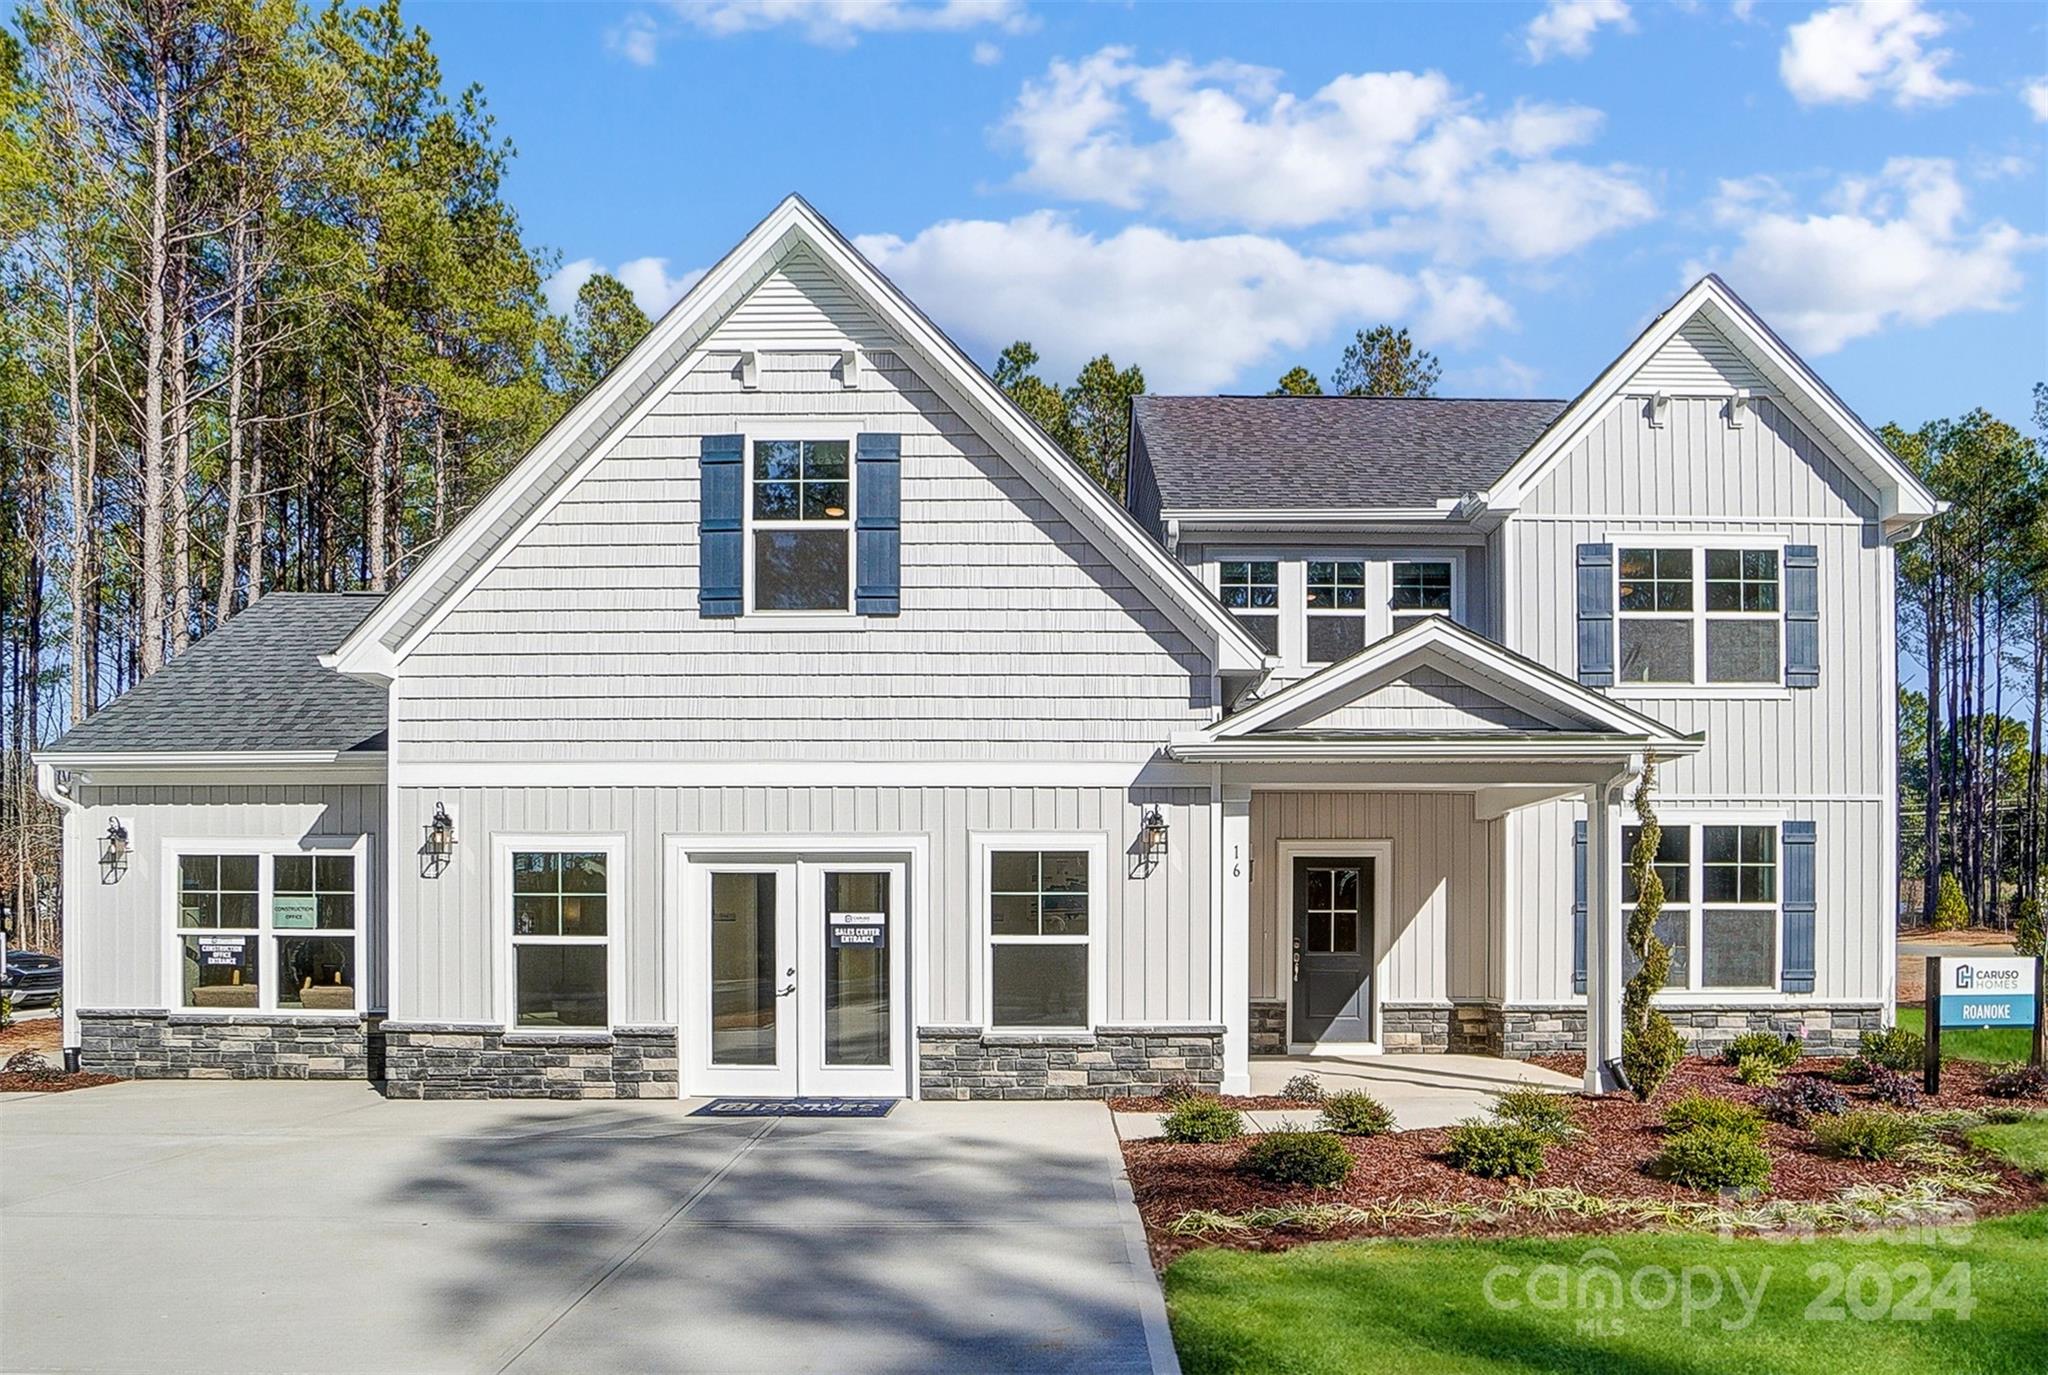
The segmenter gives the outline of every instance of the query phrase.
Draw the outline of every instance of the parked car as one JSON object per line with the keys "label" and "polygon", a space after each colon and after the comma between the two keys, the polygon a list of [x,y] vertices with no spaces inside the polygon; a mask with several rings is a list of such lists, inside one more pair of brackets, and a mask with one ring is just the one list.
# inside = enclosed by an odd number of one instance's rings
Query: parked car
{"label": "parked car", "polygon": [[0,989],[6,992],[16,1009],[34,1006],[49,1006],[56,1002],[62,990],[62,964],[59,957],[35,951],[15,950],[7,953],[4,973],[0,973]]}

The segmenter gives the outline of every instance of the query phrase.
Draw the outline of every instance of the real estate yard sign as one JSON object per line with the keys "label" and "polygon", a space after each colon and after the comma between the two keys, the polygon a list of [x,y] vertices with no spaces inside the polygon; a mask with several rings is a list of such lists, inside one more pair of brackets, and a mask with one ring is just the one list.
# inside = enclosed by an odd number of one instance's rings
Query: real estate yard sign
{"label": "real estate yard sign", "polygon": [[2048,1035],[2044,1035],[2044,1013],[2043,960],[2038,957],[1937,956],[1928,958],[1925,1029],[1926,1035],[1925,1081],[1928,1093],[1939,1092],[1940,1036],[1944,1029],[2019,1027],[2033,1030],[2031,1063],[2040,1066],[2048,1049]]}

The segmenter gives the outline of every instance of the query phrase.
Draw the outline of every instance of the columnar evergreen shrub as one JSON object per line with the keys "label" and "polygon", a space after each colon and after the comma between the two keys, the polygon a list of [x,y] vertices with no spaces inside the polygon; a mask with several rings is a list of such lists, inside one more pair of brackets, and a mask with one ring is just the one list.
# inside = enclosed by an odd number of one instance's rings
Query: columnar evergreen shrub
{"label": "columnar evergreen shrub", "polygon": [[1969,925],[1970,911],[1959,881],[1953,871],[1944,871],[1939,879],[1933,929],[1943,931],[1963,929]]}
{"label": "columnar evergreen shrub", "polygon": [[1664,984],[1669,971],[1670,949],[1656,936],[1656,923],[1667,895],[1653,863],[1661,841],[1661,829],[1654,808],[1656,770],[1654,763],[1646,765],[1634,796],[1639,835],[1628,859],[1628,874],[1638,894],[1626,928],[1627,948],[1636,955],[1637,969],[1625,984],[1623,1002],[1622,1071],[1634,1096],[1647,1103],[1683,1056],[1683,1041],[1669,1020],[1652,1006],[1652,997]]}

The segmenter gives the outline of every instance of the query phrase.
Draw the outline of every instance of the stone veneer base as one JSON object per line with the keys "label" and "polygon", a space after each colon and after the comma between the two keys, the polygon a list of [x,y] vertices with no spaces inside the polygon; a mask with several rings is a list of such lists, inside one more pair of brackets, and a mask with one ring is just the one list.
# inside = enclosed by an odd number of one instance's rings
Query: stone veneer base
{"label": "stone veneer base", "polygon": [[377,1020],[359,1015],[314,1014],[296,1017],[256,1013],[221,1013],[131,1009],[81,1009],[78,1013],[81,1069],[135,1079],[372,1079],[379,1073]]}
{"label": "stone veneer base", "polygon": [[596,1033],[514,1031],[482,1024],[387,1021],[384,1025],[384,1091],[389,1097],[421,1099],[548,1098],[578,1099],[678,1097],[679,1058],[677,1029],[666,1026],[622,1026]]}
{"label": "stone veneer base", "polygon": [[1184,1078],[1209,1091],[1221,1090],[1224,1028],[1216,1025],[1159,1025],[1100,1028],[1092,1033],[1053,1034],[995,1033],[976,1027],[927,1026],[918,1029],[920,1096],[928,1100],[1036,1099],[1081,1099],[1150,1094],[1169,1079]]}
{"label": "stone veneer base", "polygon": [[[1381,1048],[1388,1053],[1461,1053],[1523,1058],[1539,1054],[1584,1050],[1587,1017],[1583,1003],[1505,1006],[1477,1002],[1449,1004],[1384,1004],[1381,1008]],[[1854,1055],[1861,1033],[1883,1026],[1882,1005],[1789,1003],[1772,1005],[1662,1007],[1694,1050],[1711,1052],[1740,1034],[1759,1030],[1798,1035],[1809,1053],[1823,1056]],[[1253,1000],[1250,1006],[1250,1053],[1256,1056],[1286,1055],[1285,1003],[1273,1000]]]}

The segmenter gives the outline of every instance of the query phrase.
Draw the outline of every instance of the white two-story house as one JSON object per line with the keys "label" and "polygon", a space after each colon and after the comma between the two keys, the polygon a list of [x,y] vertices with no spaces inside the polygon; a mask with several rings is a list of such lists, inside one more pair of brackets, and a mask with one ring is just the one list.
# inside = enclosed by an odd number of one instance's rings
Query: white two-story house
{"label": "white two-story house", "polygon": [[795,197],[754,228],[391,595],[268,596],[37,757],[44,791],[66,811],[66,1036],[88,1067],[144,1076],[358,1076],[404,1096],[752,1094],[961,1097],[1102,1095],[1178,1075],[1242,1092],[1251,1055],[1461,1050],[1508,1055],[1586,1045],[1593,1087],[1619,1052],[1624,864],[1635,788],[1654,765],[1673,970],[1664,1005],[1698,1042],[1770,1025],[1834,1048],[1891,1015],[1895,857],[1893,551],[1937,506],[1854,414],[1718,280],[1699,281],[1572,402],[1146,396],[1134,406],[1129,510],[1096,488],[928,318]]}

